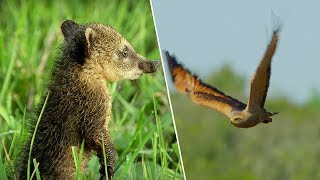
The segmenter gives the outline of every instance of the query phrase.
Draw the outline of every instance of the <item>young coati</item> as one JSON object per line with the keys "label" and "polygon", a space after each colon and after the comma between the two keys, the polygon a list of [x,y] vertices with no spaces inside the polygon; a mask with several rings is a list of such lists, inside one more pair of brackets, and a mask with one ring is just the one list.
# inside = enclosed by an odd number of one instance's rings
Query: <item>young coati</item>
{"label": "young coati", "polygon": [[[145,73],[152,73],[157,70],[158,62],[148,60],[135,52],[133,48],[123,36],[110,26],[95,23],[80,25],[71,20],[67,20],[62,23],[61,28],[64,38],[64,42],[61,48],[61,52],[55,63],[52,73],[52,79],[48,86],[48,98],[41,118],[36,133],[32,149],[31,160],[35,158],[39,164],[38,168],[42,179],[73,179],[76,171],[74,159],[71,149],[73,145],[79,149],[84,141],[84,149],[81,168],[84,170],[92,152],[96,153],[100,160],[101,167],[100,172],[104,177],[106,174],[103,161],[103,142],[107,161],[107,171],[109,178],[114,174],[117,157],[117,153],[110,137],[108,129],[108,125],[111,118],[112,99],[107,87],[108,82],[124,79],[134,79],[138,78]],[[16,170],[18,174],[18,179],[26,179],[31,138],[35,128],[36,120],[33,120],[30,124],[30,130],[28,138],[19,155],[18,166]],[[44,97],[37,113],[38,117],[46,97]],[[33,163],[31,161],[31,174],[34,169]]]}

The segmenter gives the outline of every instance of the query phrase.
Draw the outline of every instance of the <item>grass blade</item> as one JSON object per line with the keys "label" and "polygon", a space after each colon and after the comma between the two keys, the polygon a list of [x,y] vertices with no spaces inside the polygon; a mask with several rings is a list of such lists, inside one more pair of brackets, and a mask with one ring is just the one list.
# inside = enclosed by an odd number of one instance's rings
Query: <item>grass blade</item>
{"label": "grass blade", "polygon": [[16,51],[17,41],[15,38],[12,50],[12,53],[9,64],[6,74],[2,87],[0,93],[0,102],[3,102],[3,99],[7,90],[8,90],[9,83],[11,76],[14,65],[14,64],[16,57],[17,53]]}
{"label": "grass blade", "polygon": [[106,179],[108,180],[108,176],[107,165],[106,155],[105,150],[104,137],[103,136],[105,135],[102,135],[102,140],[103,148],[102,146],[103,150],[103,156],[104,166],[105,170],[104,168],[106,175]]}
{"label": "grass blade", "polygon": [[41,180],[40,174],[38,168],[39,164],[34,157],[33,161],[34,167],[35,167],[30,179],[33,179],[34,174],[36,174],[37,180]]}
{"label": "grass blade", "polygon": [[50,92],[48,92],[48,93],[45,100],[44,104],[42,108],[36,124],[35,128],[31,141],[29,153],[28,164],[27,175],[27,179],[29,180],[30,178],[30,169],[31,159],[32,149],[36,133],[39,123],[45,108],[46,104],[47,103]]}
{"label": "grass blade", "polygon": [[126,164],[125,165],[119,174],[119,179],[122,179],[128,171],[134,161],[139,153],[143,148],[148,140],[150,139],[152,135],[155,131],[155,128],[147,134],[145,136],[142,141],[133,153]]}
{"label": "grass blade", "polygon": [[3,180],[7,180],[8,179],[6,174],[6,170],[4,164],[3,165],[2,160],[0,157],[0,179]]}

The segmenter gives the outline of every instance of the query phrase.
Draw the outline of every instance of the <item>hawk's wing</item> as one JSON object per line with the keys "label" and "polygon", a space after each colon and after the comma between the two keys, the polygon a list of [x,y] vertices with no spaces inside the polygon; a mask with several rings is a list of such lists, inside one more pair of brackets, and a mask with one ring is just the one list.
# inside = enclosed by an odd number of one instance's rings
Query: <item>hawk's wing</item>
{"label": "hawk's wing", "polygon": [[191,98],[193,102],[199,105],[207,107],[212,108],[222,113],[231,118],[230,112],[235,110],[236,111],[242,111],[246,106],[245,104],[231,97],[226,95],[222,92],[217,89],[202,82],[198,77],[187,70],[183,68],[183,66],[177,62],[175,57],[170,55],[167,50],[165,53],[168,62],[171,75],[172,79],[177,90],[182,93],[187,95]]}
{"label": "hawk's wing", "polygon": [[271,61],[277,46],[278,39],[279,33],[279,29],[278,29],[273,32],[273,36],[268,46],[264,56],[260,62],[260,63],[253,77],[252,78],[251,83],[250,94],[248,102],[248,106],[247,108],[249,112],[257,107],[262,107],[263,109],[266,98],[269,85],[270,76],[271,72]]}

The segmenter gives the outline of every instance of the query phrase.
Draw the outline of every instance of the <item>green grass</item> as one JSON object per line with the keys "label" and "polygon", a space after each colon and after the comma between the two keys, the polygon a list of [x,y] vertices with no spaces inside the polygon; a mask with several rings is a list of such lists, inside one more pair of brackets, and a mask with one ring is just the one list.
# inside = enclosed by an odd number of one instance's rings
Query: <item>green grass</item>
{"label": "green grass", "polygon": [[[31,162],[32,149],[34,142],[35,136],[37,132],[38,126],[40,122],[42,116],[46,105],[47,103],[48,98],[50,94],[49,91],[44,102],[44,104],[42,108],[39,116],[37,120],[37,122],[34,128],[34,130],[31,141],[30,146],[28,158],[27,175],[28,180],[31,176],[30,180],[31,178],[32,180],[32,175],[30,176],[30,164]],[[37,164],[36,160],[34,158],[33,160],[34,164]],[[23,131],[21,132],[24,132],[24,129],[22,129]],[[37,168],[34,169],[37,170]]]}
{"label": "green grass", "polygon": [[[72,19],[81,24],[89,22],[99,22],[111,25],[127,38],[137,52],[150,59],[160,59],[149,1],[91,1],[80,3],[74,0],[66,2],[62,1],[13,1],[5,0],[0,3],[0,139],[0,179],[7,179],[9,173],[15,173],[13,168],[14,156],[17,152],[19,147],[24,141],[22,134],[25,122],[35,117],[33,111],[46,91],[46,87],[55,58],[59,50],[59,45],[63,40],[60,30],[60,24],[66,19]],[[166,91],[163,73],[160,69],[157,73],[145,75],[136,81],[123,81],[108,85],[113,95],[113,114],[110,129],[111,136],[118,152],[119,158],[115,176],[119,179],[183,179],[181,163],[170,111]],[[99,179],[99,166],[97,157],[93,156],[85,173],[77,168],[77,179]],[[81,159],[81,150],[74,149],[73,153],[76,166],[79,167]],[[41,174],[37,171],[28,173],[35,179],[40,179]],[[29,163],[37,164],[36,159],[30,159]]]}

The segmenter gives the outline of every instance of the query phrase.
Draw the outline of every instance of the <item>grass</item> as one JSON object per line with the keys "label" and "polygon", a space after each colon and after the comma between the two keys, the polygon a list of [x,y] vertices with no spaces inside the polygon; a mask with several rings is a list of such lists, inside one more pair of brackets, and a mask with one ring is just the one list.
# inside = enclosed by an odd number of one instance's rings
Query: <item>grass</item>
{"label": "grass", "polygon": [[[72,19],[81,24],[89,22],[100,22],[111,25],[127,38],[139,54],[151,59],[160,59],[149,1],[91,1],[80,3],[74,0],[66,1],[12,1],[6,0],[0,2],[0,118],[0,179],[7,179],[9,174],[13,172],[14,156],[17,152],[18,148],[24,141],[22,133],[25,128],[24,123],[34,117],[33,111],[44,94],[54,59],[59,51],[58,45],[63,40],[59,27],[63,20]],[[146,75],[135,81],[124,81],[110,84],[109,88],[113,95],[113,113],[110,128],[111,136],[118,152],[119,158],[116,170],[116,178],[121,179],[183,179],[181,163],[168,101],[163,72],[160,70],[152,75]],[[93,155],[86,172],[81,172],[78,167],[76,175],[78,179],[99,179],[99,165],[97,157]],[[81,150],[73,148],[73,153],[76,166],[79,167],[81,159]],[[39,180],[41,175],[36,170],[35,172],[29,172],[29,176]],[[29,159],[29,163],[38,164],[35,159]]]}
{"label": "grass", "polygon": [[[39,124],[43,113],[48,99],[50,93],[48,91],[48,93],[44,102],[44,104],[42,108],[39,116],[35,127],[34,128],[34,133],[33,133],[30,145],[30,148],[28,158],[29,156],[28,161],[27,177],[28,179],[29,180],[30,174],[30,165],[31,161],[32,149],[34,142],[35,136],[37,132],[38,126]],[[37,164],[35,159],[33,159],[33,161],[36,165]],[[31,174],[31,178],[32,180],[32,176]],[[23,129],[22,129],[23,131],[22,132],[25,130]],[[35,170],[37,169],[36,167]]]}

